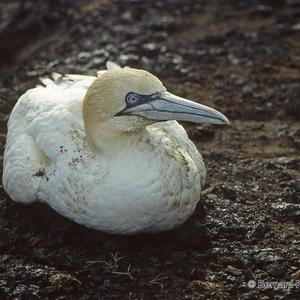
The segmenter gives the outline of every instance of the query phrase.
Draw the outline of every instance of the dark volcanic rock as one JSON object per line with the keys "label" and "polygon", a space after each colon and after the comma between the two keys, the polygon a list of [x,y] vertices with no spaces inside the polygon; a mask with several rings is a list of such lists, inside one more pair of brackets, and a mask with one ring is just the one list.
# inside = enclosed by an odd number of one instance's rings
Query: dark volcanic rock
{"label": "dark volcanic rock", "polygon": [[292,219],[299,222],[300,220],[300,204],[296,204],[281,202],[283,203],[273,204],[272,207],[273,211],[276,216],[281,219],[291,218]]}
{"label": "dark volcanic rock", "polygon": [[112,236],[84,228],[60,216],[44,205],[36,204],[26,207],[13,203],[0,186],[0,299],[235,299],[299,299],[299,289],[252,289],[247,286],[248,280],[280,281],[299,280],[299,237],[300,196],[299,173],[300,162],[299,93],[300,64],[299,59],[299,0],[258,1],[158,0],[152,1],[130,0],[60,0],[32,1],[2,0],[0,4],[0,160],[2,164],[6,133],[6,124],[10,111],[21,94],[38,83],[37,78],[54,72],[92,74],[105,67],[105,62],[109,59],[121,64],[146,69],[157,75],[171,92],[190,99],[198,100],[225,113],[231,122],[231,126],[200,125],[186,127],[190,136],[202,154],[207,168],[207,182],[193,216],[184,226],[167,233],[126,237]]}
{"label": "dark volcanic rock", "polygon": [[300,84],[293,84],[286,87],[287,91],[286,92],[286,96],[285,107],[287,112],[291,115],[298,116],[299,118],[300,114]]}

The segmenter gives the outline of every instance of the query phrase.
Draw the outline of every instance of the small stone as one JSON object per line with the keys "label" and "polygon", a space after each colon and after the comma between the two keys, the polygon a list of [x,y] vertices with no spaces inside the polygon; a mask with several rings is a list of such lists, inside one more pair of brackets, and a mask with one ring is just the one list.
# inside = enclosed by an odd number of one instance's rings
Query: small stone
{"label": "small stone", "polygon": [[287,272],[287,268],[284,266],[276,262],[266,266],[266,270],[269,275],[275,277],[279,277],[281,275],[286,273]]}
{"label": "small stone", "polygon": [[0,280],[0,295],[1,299],[5,299],[7,295],[10,290],[10,288],[8,286],[6,281],[4,280]]}
{"label": "small stone", "polygon": [[296,116],[300,116],[300,84],[295,84],[292,84],[287,87],[286,95],[287,99],[285,102],[285,109],[288,114]]}
{"label": "small stone", "polygon": [[220,291],[221,287],[221,285],[213,282],[203,281],[197,280],[193,280],[188,284],[187,289],[191,291],[196,291],[201,294],[213,296],[213,295],[217,295],[218,291]]}
{"label": "small stone", "polygon": [[300,23],[298,23],[294,25],[293,24],[292,29],[295,31],[300,31]]}
{"label": "small stone", "polygon": [[197,126],[189,131],[189,134],[192,139],[207,140],[213,139],[215,135],[215,131],[212,125],[202,125],[201,126]]}
{"label": "small stone", "polygon": [[228,186],[224,185],[221,186],[223,194],[226,199],[235,200],[236,200],[237,194],[236,196],[236,191],[232,188]]}
{"label": "small stone", "polygon": [[280,157],[276,159],[275,158],[274,163],[277,164],[284,166],[287,166],[293,164],[296,160],[295,158],[291,157]]}
{"label": "small stone", "polygon": [[251,95],[257,87],[257,84],[248,84],[244,86],[243,85],[242,91],[243,95]]}
{"label": "small stone", "polygon": [[152,54],[154,55],[159,53],[160,51],[160,46],[158,44],[154,43],[147,43],[142,46],[142,50],[146,53],[152,55]]}
{"label": "small stone", "polygon": [[273,212],[281,217],[288,217],[293,219],[296,221],[300,221],[300,204],[297,204],[282,202],[280,203],[276,203],[272,204],[272,208]]}
{"label": "small stone", "polygon": [[258,266],[265,266],[268,264],[276,263],[282,260],[282,258],[275,254],[273,249],[269,248],[265,248],[267,249],[261,249],[260,252],[259,252],[253,256],[254,261],[255,261]]}
{"label": "small stone", "polygon": [[294,190],[299,193],[300,191],[300,179],[296,179],[293,185]]}
{"label": "small stone", "polygon": [[262,16],[266,17],[272,14],[273,10],[273,8],[271,6],[267,5],[257,5],[256,8],[256,13],[258,13]]}
{"label": "small stone", "polygon": [[292,278],[298,280],[300,279],[300,269],[298,270],[291,275]]}
{"label": "small stone", "polygon": [[242,275],[242,270],[241,270],[229,265],[230,266],[227,266],[225,270],[226,272],[235,276],[239,276]]}
{"label": "small stone", "polygon": [[121,55],[120,55],[119,59],[121,63],[121,65],[125,65],[138,62],[139,60],[139,56],[134,54],[126,54],[128,55],[123,54]]}
{"label": "small stone", "polygon": [[49,278],[49,282],[56,286],[59,290],[63,290],[67,292],[72,292],[74,289],[78,284],[81,285],[81,282],[70,274],[59,273],[54,275],[53,275]]}
{"label": "small stone", "polygon": [[270,231],[270,226],[268,224],[260,223],[256,225],[255,226],[251,232],[250,230],[249,236],[251,237],[258,238],[262,238],[264,237],[266,233]]}
{"label": "small stone", "polygon": [[0,246],[2,245],[6,245],[8,242],[9,238],[11,234],[10,230],[2,227],[0,225],[0,235],[1,237],[0,242]]}
{"label": "small stone", "polygon": [[24,297],[27,291],[27,286],[23,284],[20,284],[16,286],[13,292],[13,295],[18,298],[19,296],[20,298]]}

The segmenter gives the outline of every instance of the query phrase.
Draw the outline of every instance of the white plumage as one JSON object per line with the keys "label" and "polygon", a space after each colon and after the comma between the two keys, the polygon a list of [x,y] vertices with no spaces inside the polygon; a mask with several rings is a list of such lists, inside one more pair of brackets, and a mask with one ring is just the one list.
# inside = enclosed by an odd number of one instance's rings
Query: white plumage
{"label": "white plumage", "polygon": [[[147,120],[136,112],[132,115],[114,116],[119,111],[114,111],[110,118],[94,119],[95,131],[91,136],[97,149],[93,149],[87,135],[90,113],[83,114],[84,106],[89,102],[87,90],[92,90],[98,80],[101,85],[107,78],[107,90],[114,84],[115,76],[127,69],[126,77],[131,72],[142,72],[138,76],[147,72],[128,68],[122,69],[112,63],[108,63],[109,71],[101,71],[97,77],[77,75],[54,75],[55,80],[45,79],[40,80],[47,86],[39,86],[28,91],[20,97],[11,114],[8,124],[7,142],[4,157],[3,185],[6,191],[14,201],[24,204],[29,204],[36,201],[45,202],[60,214],[90,228],[112,233],[127,234],[168,230],[181,224],[193,213],[200,196],[201,186],[204,182],[206,173],[202,158],[195,146],[189,139],[183,127],[173,120],[157,123]],[[98,101],[93,111],[98,112],[110,101],[115,101],[111,99]],[[125,98],[118,99],[120,111],[125,109]],[[139,92],[139,83],[135,82],[135,90],[129,88],[128,92]],[[152,92],[164,92],[162,85]],[[147,103],[143,103],[133,107],[144,107]],[[119,129],[110,131],[110,126]],[[113,89],[118,89],[119,82]],[[145,91],[145,87],[140,88]]]}

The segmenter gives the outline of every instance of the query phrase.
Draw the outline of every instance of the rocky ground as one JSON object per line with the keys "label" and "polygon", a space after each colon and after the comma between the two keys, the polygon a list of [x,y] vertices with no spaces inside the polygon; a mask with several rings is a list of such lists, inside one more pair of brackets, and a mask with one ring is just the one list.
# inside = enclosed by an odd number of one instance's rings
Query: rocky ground
{"label": "rocky ground", "polygon": [[[186,127],[203,155],[208,169],[208,180],[196,213],[187,224],[173,232],[156,235],[125,237],[112,236],[86,229],[63,218],[47,207],[38,204],[26,207],[13,203],[1,188],[0,197],[0,299],[245,299],[300,299],[300,241],[299,237],[300,203],[300,0],[252,1],[198,1],[80,0],[27,1],[2,1],[0,5],[0,148],[4,150],[7,118],[16,100],[25,90],[37,84],[39,76],[57,72],[73,72],[93,74],[97,70],[103,68],[108,58],[121,64],[150,70],[161,78],[170,91],[214,107],[225,113],[232,122],[231,127],[204,126]],[[251,288],[246,285],[249,280],[272,282],[284,281],[296,284],[288,288]]]}

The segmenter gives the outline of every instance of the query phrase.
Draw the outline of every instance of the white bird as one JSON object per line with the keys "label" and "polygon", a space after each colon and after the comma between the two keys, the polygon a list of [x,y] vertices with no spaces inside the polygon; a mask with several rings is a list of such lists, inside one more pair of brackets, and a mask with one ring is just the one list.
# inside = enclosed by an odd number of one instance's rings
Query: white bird
{"label": "white bird", "polygon": [[211,108],[179,97],[169,93],[157,77],[146,71],[127,67],[122,68],[113,63],[107,62],[107,71],[98,71],[98,77],[90,76],[53,74],[53,80],[48,78],[40,79],[44,85],[29,90],[20,97],[9,118],[7,140],[4,158],[3,184],[6,191],[14,201],[24,204],[29,204],[38,201],[46,203],[60,214],[84,226],[106,232],[118,234],[132,234],[142,232],[155,232],[169,230],[181,224],[192,215],[200,198],[201,187],[205,182],[206,171],[202,158],[196,147],[189,139],[185,130],[176,120],[188,121],[198,123],[227,124],[228,120],[223,114]]}

